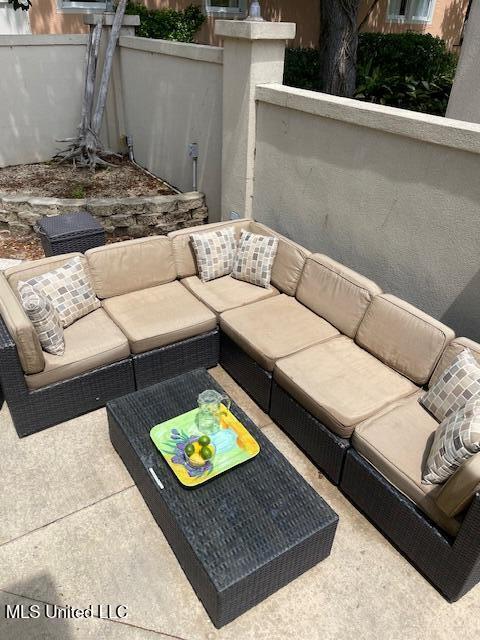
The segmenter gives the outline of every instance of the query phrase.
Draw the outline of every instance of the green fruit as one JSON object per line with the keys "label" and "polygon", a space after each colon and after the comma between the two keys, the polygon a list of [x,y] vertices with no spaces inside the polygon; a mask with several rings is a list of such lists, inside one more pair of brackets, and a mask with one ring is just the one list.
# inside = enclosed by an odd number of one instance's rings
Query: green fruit
{"label": "green fruit", "polygon": [[212,448],[208,446],[203,446],[200,451],[200,453],[201,457],[205,460],[210,460],[213,456],[214,453]]}
{"label": "green fruit", "polygon": [[190,457],[192,455],[195,453],[195,448],[193,444],[191,443],[190,443],[185,446],[185,454]]}
{"label": "green fruit", "polygon": [[209,445],[211,441],[209,437],[206,435],[202,435],[198,440],[199,445],[202,447],[207,446]]}

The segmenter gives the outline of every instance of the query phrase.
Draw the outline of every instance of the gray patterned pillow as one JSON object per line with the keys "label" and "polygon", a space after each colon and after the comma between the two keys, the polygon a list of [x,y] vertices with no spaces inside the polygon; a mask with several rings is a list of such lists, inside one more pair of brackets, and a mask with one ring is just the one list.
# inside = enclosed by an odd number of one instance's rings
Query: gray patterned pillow
{"label": "gray patterned pillow", "polygon": [[470,401],[459,411],[446,418],[439,426],[435,434],[432,446],[426,465],[422,482],[426,484],[439,484],[445,481],[469,458],[480,451],[480,399],[475,399]]}
{"label": "gray patterned pillow", "polygon": [[440,422],[450,415],[462,409],[471,398],[475,397],[480,398],[480,366],[470,350],[464,349],[454,360],[438,380],[428,391],[421,400],[422,405]]}
{"label": "gray patterned pillow", "polygon": [[251,233],[246,231],[242,231],[238,249],[232,272],[234,278],[248,282],[252,284],[266,288],[270,288],[271,273],[278,246],[278,238],[269,236],[264,236]]}
{"label": "gray patterned pillow", "polygon": [[232,270],[236,252],[237,244],[233,227],[222,228],[211,232],[192,234],[190,238],[195,252],[200,279],[205,282],[230,274]]}
{"label": "gray patterned pillow", "polygon": [[52,271],[31,278],[25,282],[30,285],[37,291],[47,297],[51,302],[60,319],[63,327],[67,327],[75,321],[100,307],[100,302],[95,295],[88,276],[79,256],[69,260],[62,266]]}
{"label": "gray patterned pillow", "polygon": [[32,323],[37,333],[43,350],[54,355],[63,355],[65,350],[64,335],[62,326],[58,315],[49,299],[35,290],[32,286],[25,282],[20,281],[17,288],[19,292],[21,304]]}

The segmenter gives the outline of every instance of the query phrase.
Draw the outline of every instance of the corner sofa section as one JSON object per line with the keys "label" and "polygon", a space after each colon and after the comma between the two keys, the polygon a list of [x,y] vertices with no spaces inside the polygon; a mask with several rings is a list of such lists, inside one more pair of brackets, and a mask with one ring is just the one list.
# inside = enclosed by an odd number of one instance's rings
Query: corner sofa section
{"label": "corner sofa section", "polygon": [[[480,345],[465,338],[455,338],[452,330],[401,299],[382,292],[376,284],[325,255],[313,254],[267,227],[248,219],[180,230],[165,237],[150,237],[89,250],[82,258],[102,307],[65,329],[66,354],[60,357],[44,354],[34,330],[17,299],[17,281],[54,269],[75,254],[24,263],[0,275],[0,382],[17,431],[21,437],[104,405],[108,400],[191,369],[221,364],[285,431],[449,601],[458,599],[480,580],[480,453],[468,460],[441,487],[421,483],[424,460],[438,423],[419,403],[420,398],[465,347],[472,351],[480,364]],[[231,225],[239,238],[242,229],[279,237],[278,251],[272,268],[272,287],[266,290],[228,276],[204,284],[199,278],[189,238],[192,232],[200,233]]]}

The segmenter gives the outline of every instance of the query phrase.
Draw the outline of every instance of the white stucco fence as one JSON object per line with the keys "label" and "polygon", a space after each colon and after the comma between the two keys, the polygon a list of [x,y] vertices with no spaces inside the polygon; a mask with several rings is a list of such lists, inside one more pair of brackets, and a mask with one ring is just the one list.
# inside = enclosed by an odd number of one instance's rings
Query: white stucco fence
{"label": "white stucco fence", "polygon": [[84,57],[87,36],[81,35],[16,35],[0,37],[0,166],[5,166],[49,160],[61,145],[56,139],[70,137],[75,134],[80,118]]}
{"label": "white stucco fence", "polygon": [[461,335],[480,339],[480,125],[471,124],[274,85],[257,86],[258,99],[254,216],[311,249],[323,252],[374,279],[386,291],[394,293],[450,325]]}
{"label": "white stucco fence", "polygon": [[132,136],[136,161],[183,191],[192,191],[192,162],[187,153],[189,143],[197,143],[199,148],[198,175],[198,187],[206,196],[211,221],[220,217],[221,184],[222,116],[222,77],[223,49],[216,47],[153,40],[135,37],[121,37],[120,42],[120,57],[126,133]]}

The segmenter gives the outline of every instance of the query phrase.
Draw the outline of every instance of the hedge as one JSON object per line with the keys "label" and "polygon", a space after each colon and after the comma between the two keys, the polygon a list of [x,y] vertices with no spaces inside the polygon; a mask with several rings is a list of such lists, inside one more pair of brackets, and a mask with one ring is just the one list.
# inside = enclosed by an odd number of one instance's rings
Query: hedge
{"label": "hedge", "polygon": [[[448,50],[444,41],[429,34],[420,34],[412,31],[398,34],[362,33],[359,37],[356,99],[439,115],[445,115],[457,61],[457,56]],[[319,90],[319,51],[314,49],[288,49],[286,59],[285,84],[311,90]]]}
{"label": "hedge", "polygon": [[202,12],[200,7],[192,4],[182,11],[170,9],[148,9],[142,4],[134,2],[129,2],[126,9],[126,14],[140,15],[140,26],[136,28],[136,35],[140,37],[169,40],[184,42],[192,42],[195,34],[205,21],[205,17]]}

